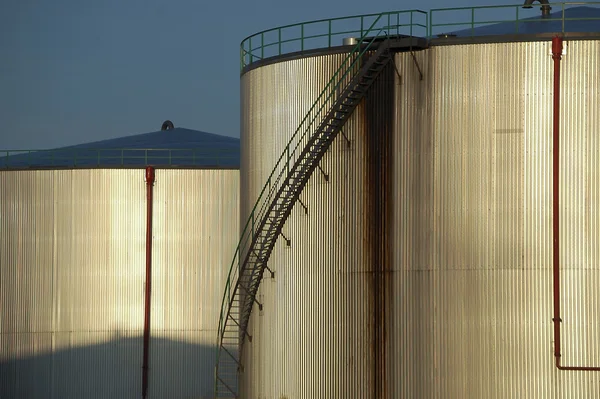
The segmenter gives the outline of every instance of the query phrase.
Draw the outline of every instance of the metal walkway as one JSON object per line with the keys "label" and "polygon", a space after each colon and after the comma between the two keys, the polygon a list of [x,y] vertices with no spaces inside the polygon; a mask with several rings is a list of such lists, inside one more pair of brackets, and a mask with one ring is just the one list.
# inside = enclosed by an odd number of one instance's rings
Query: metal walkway
{"label": "metal walkway", "polygon": [[[379,35],[381,31],[374,35],[369,30],[360,40],[327,85],[292,137],[264,187],[245,227],[230,271],[224,295],[219,326],[217,362],[215,369],[215,394],[217,398],[237,397],[237,374],[243,370],[241,359],[241,350],[246,339],[253,340],[247,330],[251,313],[255,305],[262,311],[262,305],[258,301],[256,295],[265,270],[274,275],[267,264],[275,244],[290,213],[311,175],[337,135],[379,74],[391,59],[390,39]],[[367,53],[371,53],[367,61],[361,66]]]}

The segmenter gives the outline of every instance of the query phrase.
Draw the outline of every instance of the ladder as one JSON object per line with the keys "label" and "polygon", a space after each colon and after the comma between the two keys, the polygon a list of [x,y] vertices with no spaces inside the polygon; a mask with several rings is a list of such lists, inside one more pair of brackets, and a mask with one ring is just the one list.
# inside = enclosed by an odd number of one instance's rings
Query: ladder
{"label": "ladder", "polygon": [[[243,231],[229,274],[224,294],[218,333],[217,360],[215,370],[215,394],[217,398],[237,397],[237,375],[242,371],[241,352],[245,339],[252,340],[247,330],[251,312],[256,304],[261,311],[263,306],[256,297],[265,269],[275,276],[268,266],[269,258],[285,223],[307,182],[328,149],[379,74],[392,58],[387,35],[378,36],[381,31],[368,39],[369,28],[337,71],[305,117],[289,142],[264,187]],[[372,53],[366,62],[360,67],[366,53]]]}

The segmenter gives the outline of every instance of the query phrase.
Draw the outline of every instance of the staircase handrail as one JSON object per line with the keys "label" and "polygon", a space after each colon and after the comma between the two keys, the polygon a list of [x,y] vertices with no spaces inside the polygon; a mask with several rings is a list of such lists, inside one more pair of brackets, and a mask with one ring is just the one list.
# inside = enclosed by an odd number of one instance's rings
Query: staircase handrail
{"label": "staircase handrail", "polygon": [[[387,25],[389,34],[413,36],[416,30],[423,31],[424,38],[428,31],[428,17],[427,12],[420,10],[407,10],[382,13],[375,13],[359,15],[355,15],[309,21],[281,26],[255,33],[243,39],[240,45],[240,68],[242,72],[249,66],[262,60],[293,53],[299,51],[328,48],[342,45],[342,38],[363,36],[366,28],[374,18],[382,18],[387,17]],[[405,15],[410,18],[401,21],[399,17]]]}
{"label": "staircase handrail", "polygon": [[[241,262],[247,248],[247,244],[251,241],[255,233],[255,228],[262,219],[274,195],[279,190],[285,172],[289,172],[292,165],[292,161],[296,155],[301,144],[313,127],[319,126],[316,122],[324,117],[323,112],[328,110],[327,106],[351,71],[357,68],[363,55],[373,49],[374,43],[382,37],[388,37],[387,26],[380,27],[376,26],[382,17],[399,12],[390,13],[381,13],[364,32],[352,49],[342,62],[303,118],[282,152],[271,172],[256,201],[244,226],[229,269],[222,300],[217,339],[217,370],[219,362],[221,341],[229,312],[236,292],[240,270],[242,266]],[[413,11],[402,11],[402,13]]]}

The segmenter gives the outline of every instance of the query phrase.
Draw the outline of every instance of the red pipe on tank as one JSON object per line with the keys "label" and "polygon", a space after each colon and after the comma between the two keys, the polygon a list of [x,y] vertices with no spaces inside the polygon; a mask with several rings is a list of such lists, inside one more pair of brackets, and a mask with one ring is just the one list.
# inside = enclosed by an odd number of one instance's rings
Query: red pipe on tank
{"label": "red pipe on tank", "polygon": [[149,358],[150,321],[151,289],[152,240],[152,220],[153,198],[153,185],[155,181],[155,171],[154,167],[148,166],[145,171],[146,191],[147,200],[146,229],[146,258],[145,279],[146,283],[145,288],[144,331],[143,344],[143,356],[142,397],[145,399],[147,396],[148,382]]}
{"label": "red pipe on tank", "polygon": [[560,143],[559,139],[560,105],[560,62],[562,57],[563,41],[562,37],[554,37],[552,40],[552,57],[554,61],[554,82],[553,105],[553,296],[554,314],[553,318],[554,328],[555,352],[556,367],[561,370],[582,371],[600,371],[600,367],[561,366],[561,339],[560,294],[560,277],[559,268],[560,264],[559,227],[559,175]]}

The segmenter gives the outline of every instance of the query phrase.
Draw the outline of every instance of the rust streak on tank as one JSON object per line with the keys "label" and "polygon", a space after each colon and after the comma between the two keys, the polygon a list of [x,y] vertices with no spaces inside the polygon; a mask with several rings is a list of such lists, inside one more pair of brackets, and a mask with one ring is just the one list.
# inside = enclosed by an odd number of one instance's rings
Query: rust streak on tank
{"label": "rust streak on tank", "polygon": [[365,244],[368,256],[366,268],[369,280],[369,322],[371,340],[372,364],[370,379],[372,383],[371,398],[389,398],[389,377],[387,368],[389,348],[388,335],[392,301],[391,284],[391,237],[392,201],[391,197],[392,189],[392,144],[394,105],[394,71],[392,65],[388,65],[368,92],[365,98],[365,124],[364,129],[366,148],[366,183],[365,198],[366,210],[365,214],[367,227]]}

